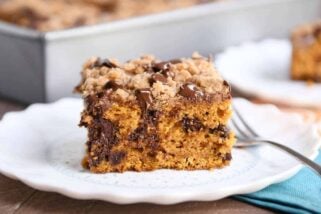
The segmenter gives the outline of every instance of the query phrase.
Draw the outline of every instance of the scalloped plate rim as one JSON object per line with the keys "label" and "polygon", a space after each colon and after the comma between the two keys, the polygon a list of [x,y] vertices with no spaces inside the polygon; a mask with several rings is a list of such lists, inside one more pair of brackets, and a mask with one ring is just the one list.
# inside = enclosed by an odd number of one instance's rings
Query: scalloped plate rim
{"label": "scalloped plate rim", "polygon": [[[173,195],[169,195],[165,192],[151,195],[145,192],[145,195],[137,196],[124,195],[123,193],[107,192],[97,194],[97,192],[90,192],[76,191],[72,188],[66,189],[52,185],[48,185],[43,182],[39,182],[26,178],[21,170],[16,171],[16,170],[4,167],[0,162],[0,173],[10,178],[18,180],[27,185],[39,190],[59,193],[77,199],[94,199],[107,201],[120,204],[128,204],[142,202],[161,204],[174,204],[192,200],[203,201],[211,201],[237,194],[244,194],[258,191],[272,184],[286,180],[294,175],[303,167],[299,164],[282,173],[280,173],[247,185],[240,186],[237,190],[233,189],[229,189],[221,190],[221,192],[213,194],[214,191],[206,190],[207,185],[203,186],[202,192],[185,191],[179,192]],[[23,111],[7,113],[0,122],[0,127],[2,126],[4,121],[13,116],[16,116],[20,114],[25,114],[32,108],[43,107],[47,107],[49,106],[53,108],[57,105],[72,100],[80,100],[73,98],[65,98],[51,104],[36,104],[32,105]],[[318,142],[314,144],[316,146],[311,149],[311,154],[308,158],[315,158],[318,153],[318,149],[321,142],[321,138],[318,136]],[[279,112],[282,112],[277,108],[271,104],[263,105],[270,108],[272,107]],[[242,100],[242,102],[250,102],[240,98],[235,98],[238,100]],[[316,132],[317,132],[316,127],[313,126]]]}

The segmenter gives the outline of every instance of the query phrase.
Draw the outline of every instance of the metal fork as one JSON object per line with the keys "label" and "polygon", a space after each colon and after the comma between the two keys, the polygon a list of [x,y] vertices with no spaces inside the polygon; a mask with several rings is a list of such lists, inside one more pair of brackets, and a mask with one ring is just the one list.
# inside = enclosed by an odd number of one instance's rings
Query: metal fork
{"label": "metal fork", "polygon": [[233,125],[234,129],[239,134],[236,134],[237,141],[234,146],[239,148],[242,147],[250,147],[260,145],[263,143],[274,146],[275,147],[286,152],[296,158],[304,164],[312,169],[321,177],[321,166],[311,160],[307,158],[301,154],[286,146],[276,142],[262,138],[257,132],[253,130],[245,120],[238,110],[233,105],[234,114],[231,121],[231,125]]}

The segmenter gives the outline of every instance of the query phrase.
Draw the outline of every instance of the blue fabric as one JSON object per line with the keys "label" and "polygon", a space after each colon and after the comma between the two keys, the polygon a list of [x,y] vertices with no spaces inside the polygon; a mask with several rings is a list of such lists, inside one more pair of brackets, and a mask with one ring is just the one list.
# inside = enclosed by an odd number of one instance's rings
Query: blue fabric
{"label": "blue fabric", "polygon": [[[236,199],[256,205],[262,207],[274,210],[279,212],[304,214],[311,213],[321,213],[321,178],[308,168],[305,167],[299,171],[300,172],[290,179],[280,183],[272,185],[260,191],[251,194],[241,195],[235,196]],[[321,164],[321,153],[321,151],[315,161]]]}

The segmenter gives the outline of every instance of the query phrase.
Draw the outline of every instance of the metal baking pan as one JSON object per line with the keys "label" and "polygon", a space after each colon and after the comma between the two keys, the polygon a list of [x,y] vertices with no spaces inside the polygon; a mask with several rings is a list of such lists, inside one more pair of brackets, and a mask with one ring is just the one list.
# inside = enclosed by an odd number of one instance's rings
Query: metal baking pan
{"label": "metal baking pan", "polygon": [[256,40],[266,37],[288,37],[290,30],[296,25],[311,21],[321,17],[321,0],[230,0],[201,5],[175,11],[101,24],[54,32],[42,33],[17,27],[9,24],[0,23],[0,94],[27,103],[53,101],[65,96],[72,96],[73,87],[79,82],[82,63],[91,56],[114,57],[124,60],[132,58],[145,53],[152,53],[164,59],[187,56],[196,50],[204,54],[212,54],[229,45],[234,45],[246,40]]}

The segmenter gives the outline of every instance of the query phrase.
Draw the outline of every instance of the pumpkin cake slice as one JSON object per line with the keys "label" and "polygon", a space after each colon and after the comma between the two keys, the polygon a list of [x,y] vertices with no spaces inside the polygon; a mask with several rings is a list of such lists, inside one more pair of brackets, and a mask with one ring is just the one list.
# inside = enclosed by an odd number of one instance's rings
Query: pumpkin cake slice
{"label": "pumpkin cake slice", "polygon": [[232,158],[231,153],[232,146],[235,140],[233,133],[226,127],[231,114],[231,94],[230,87],[227,82],[223,80],[214,67],[210,59],[194,53],[191,58],[174,59],[167,61],[161,61],[150,55],[146,55],[136,59],[121,63],[113,59],[107,59],[93,58],[85,63],[82,73],[82,82],[75,88],[84,96],[85,108],[82,113],[80,125],[88,128],[87,154],[83,161],[84,166],[96,173],[132,171],[146,171],[158,169],[169,169],[188,170],[220,168],[228,165]]}
{"label": "pumpkin cake slice", "polygon": [[321,82],[321,20],[313,23],[303,25],[298,27],[292,32],[292,36],[291,38],[293,50],[292,53],[292,58],[291,75],[292,79],[297,80],[303,80],[317,82]]}

